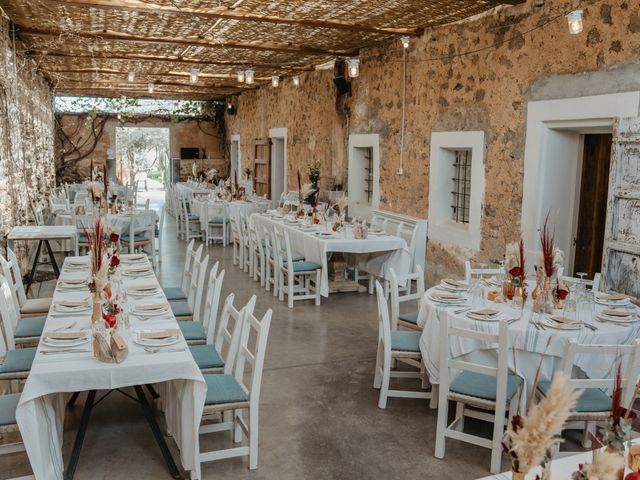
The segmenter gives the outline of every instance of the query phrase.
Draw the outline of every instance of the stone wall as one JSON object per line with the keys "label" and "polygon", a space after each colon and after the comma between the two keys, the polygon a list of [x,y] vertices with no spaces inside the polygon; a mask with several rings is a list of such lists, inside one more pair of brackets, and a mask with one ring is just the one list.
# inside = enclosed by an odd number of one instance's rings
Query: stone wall
{"label": "stone wall", "polygon": [[7,21],[0,16],[0,199],[0,242],[3,246],[5,237],[12,226],[32,222],[34,218],[32,204],[47,201],[49,193],[55,186],[54,155],[54,125],[53,102],[50,88],[36,71],[34,63],[20,55],[14,56],[13,37]]}
{"label": "stone wall", "polygon": [[[121,126],[169,128],[170,158],[179,158],[181,147],[196,147],[201,149],[209,160],[205,162],[199,162],[203,169],[214,167],[226,167],[227,162],[221,148],[220,135],[211,122],[184,121],[175,122],[162,118],[149,117],[143,120],[123,124],[113,115],[105,116],[99,115],[94,119],[90,114],[57,114],[57,137],[56,152],[59,167],[61,163],[61,140],[67,135],[84,158],[78,161],[66,161],[62,178],[67,182],[82,181],[88,177],[91,161],[96,165],[103,165],[110,151],[116,155],[116,128]],[[184,161],[181,166],[181,176],[184,181],[191,173],[192,161]],[[70,158],[78,158],[75,152]],[[67,141],[65,148],[70,148]]]}
{"label": "stone wall", "polygon": [[[580,2],[584,12],[584,32],[579,35],[569,35],[566,21],[561,14],[574,8],[574,1],[548,0],[539,8],[530,0],[523,5],[498,9],[468,21],[427,31],[420,39],[413,39],[407,53],[405,154],[403,175],[395,175],[399,163],[403,67],[401,50],[398,44],[361,52],[360,76],[352,82],[353,94],[348,102],[349,114],[336,113],[331,71],[318,71],[302,75],[302,86],[297,90],[287,78],[278,89],[267,87],[239,96],[237,116],[228,118],[228,132],[241,134],[243,167],[253,159],[252,139],[267,136],[270,128],[287,128],[289,133],[288,155],[289,187],[295,188],[295,174],[311,156],[325,159],[324,175],[346,178],[346,154],[348,134],[380,134],[381,162],[381,208],[427,219],[431,131],[481,130],[485,132],[485,188],[481,226],[481,250],[476,252],[431,241],[428,245],[427,268],[429,281],[462,268],[463,261],[471,256],[482,262],[502,258],[505,243],[519,238],[527,101],[638,89],[637,63],[640,58],[640,10],[637,0],[593,0]],[[529,34],[521,35],[557,16],[555,20]],[[454,56],[469,51],[476,52],[463,56]]]}

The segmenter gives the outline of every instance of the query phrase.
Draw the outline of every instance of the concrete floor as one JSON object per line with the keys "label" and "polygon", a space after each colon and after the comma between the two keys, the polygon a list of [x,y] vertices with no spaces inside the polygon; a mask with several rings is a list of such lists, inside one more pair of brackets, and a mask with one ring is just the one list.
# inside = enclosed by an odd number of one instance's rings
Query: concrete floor
{"label": "concrete floor", "polygon": [[[433,457],[437,410],[430,410],[427,401],[391,398],[385,410],[377,409],[378,391],[372,388],[377,338],[376,297],[363,293],[333,295],[316,308],[311,301],[297,303],[293,311],[232,265],[232,249],[214,245],[207,250],[213,262],[219,261],[226,272],[222,298],[234,291],[238,304],[243,304],[255,293],[258,297],[255,313],[260,317],[268,307],[274,311],[268,343],[261,395],[259,465],[256,471],[248,471],[248,458],[238,458],[203,464],[203,479],[391,479],[471,479],[488,475],[489,450],[449,439],[445,460],[439,460]],[[170,478],[138,406],[122,396],[113,394],[94,410],[75,479],[157,479]],[[183,266],[185,243],[175,238],[173,218],[167,217],[160,277],[164,285],[176,285]],[[0,478],[5,479],[32,473],[25,453],[0,457]],[[70,453],[81,411],[80,403],[67,415],[64,442],[65,461]],[[200,437],[203,449],[229,446],[232,442],[225,432]],[[509,468],[505,460],[502,468]]]}

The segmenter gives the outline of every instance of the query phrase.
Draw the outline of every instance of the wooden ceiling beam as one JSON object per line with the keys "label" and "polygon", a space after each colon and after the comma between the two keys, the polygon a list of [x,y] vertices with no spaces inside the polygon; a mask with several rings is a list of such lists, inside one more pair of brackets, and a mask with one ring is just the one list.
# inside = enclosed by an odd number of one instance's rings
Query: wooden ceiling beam
{"label": "wooden ceiling beam", "polygon": [[[63,96],[97,96],[101,97],[110,96],[118,97],[124,94],[147,98],[158,98],[173,99],[177,100],[187,98],[196,98],[209,100],[223,98],[237,94],[231,91],[227,92],[202,92],[204,93],[185,91],[155,91],[150,95],[146,89],[124,89],[100,87],[66,87],[64,88],[59,88],[55,90],[56,95]],[[182,98],[176,98],[175,95],[180,95]]]}
{"label": "wooden ceiling beam", "polygon": [[112,11],[117,10],[132,11],[146,13],[191,16],[207,19],[216,19],[231,20],[243,22],[254,22],[291,25],[308,28],[323,28],[384,35],[419,35],[423,31],[419,28],[414,27],[406,28],[395,28],[375,27],[353,22],[332,19],[328,20],[291,18],[266,15],[257,15],[248,10],[223,6],[203,8],[181,7],[170,5],[162,5],[136,0],[56,0],[59,4],[67,6],[86,7]]}
{"label": "wooden ceiling beam", "polygon": [[67,33],[60,31],[29,29],[19,29],[20,37],[29,36],[48,38],[64,38],[66,34],[71,38],[76,37],[97,40],[104,40],[124,43],[147,44],[192,46],[216,49],[224,48],[263,51],[273,51],[304,55],[333,56],[352,56],[357,54],[357,49],[347,50],[330,50],[306,46],[298,47],[290,45],[242,42],[213,42],[199,38],[183,37],[149,37],[132,35],[118,32],[79,32]]}
{"label": "wooden ceiling beam", "polygon": [[[122,71],[114,69],[92,67],[84,68],[50,68],[41,66],[41,69],[50,74],[90,74],[117,75],[123,77],[127,77],[129,71]],[[136,74],[137,77],[176,77],[185,78],[190,77],[190,71],[183,72],[171,71],[156,73],[138,71]],[[236,78],[236,74],[214,74],[200,71],[198,83],[192,83],[195,85],[202,83],[201,79],[222,80],[232,80]],[[271,79],[271,77],[255,77],[256,81],[262,80],[266,81]],[[234,82],[234,86],[236,85],[240,88],[244,88],[244,85]]]}
{"label": "wooden ceiling beam", "polygon": [[161,87],[179,87],[188,89],[196,93],[199,91],[206,93],[212,90],[220,89],[239,91],[257,89],[259,85],[242,87],[232,85],[215,84],[201,85],[187,83],[166,81],[155,81],[151,82],[143,81],[136,81],[132,82],[103,79],[79,80],[73,78],[57,77],[47,74],[48,79],[55,85],[72,85],[85,86],[100,85],[111,86],[119,88],[133,88],[138,87],[146,89],[149,82],[153,83],[156,88]]}

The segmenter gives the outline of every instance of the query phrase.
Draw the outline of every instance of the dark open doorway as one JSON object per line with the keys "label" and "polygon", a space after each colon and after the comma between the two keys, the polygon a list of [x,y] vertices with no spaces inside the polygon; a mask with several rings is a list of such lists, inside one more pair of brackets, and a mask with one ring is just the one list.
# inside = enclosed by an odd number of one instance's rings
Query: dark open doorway
{"label": "dark open doorway", "polygon": [[600,272],[602,260],[607,208],[612,134],[585,134],[584,139],[584,147],[578,220],[575,243],[574,275],[578,272],[586,272],[588,278],[592,278],[596,272]]}

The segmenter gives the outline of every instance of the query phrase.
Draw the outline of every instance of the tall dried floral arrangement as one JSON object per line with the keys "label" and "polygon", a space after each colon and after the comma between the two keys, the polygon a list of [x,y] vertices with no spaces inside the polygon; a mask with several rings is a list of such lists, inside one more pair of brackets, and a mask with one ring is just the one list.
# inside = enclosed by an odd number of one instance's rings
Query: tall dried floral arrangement
{"label": "tall dried floral arrangement", "polygon": [[89,251],[89,268],[92,280],[89,286],[93,294],[102,292],[107,285],[108,281],[108,271],[109,265],[106,256],[105,232],[103,226],[101,217],[97,217],[92,227],[88,228],[82,224],[83,231],[87,239]]}

